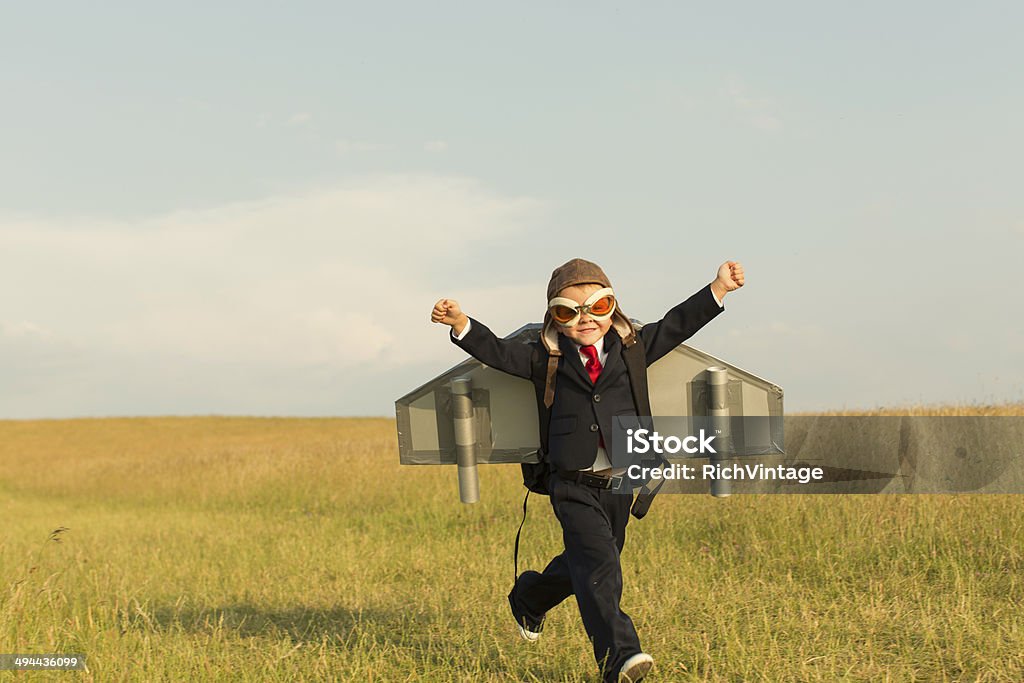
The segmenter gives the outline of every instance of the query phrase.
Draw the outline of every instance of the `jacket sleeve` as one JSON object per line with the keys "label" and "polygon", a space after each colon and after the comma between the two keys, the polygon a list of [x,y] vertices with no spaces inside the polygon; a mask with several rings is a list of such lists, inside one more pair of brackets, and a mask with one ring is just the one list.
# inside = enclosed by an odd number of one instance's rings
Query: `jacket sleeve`
{"label": "jacket sleeve", "polygon": [[661,320],[643,326],[639,333],[644,343],[646,354],[646,361],[649,366],[680,344],[688,339],[712,319],[724,310],[716,301],[709,284],[681,303],[669,310]]}
{"label": "jacket sleeve", "polygon": [[512,375],[528,379],[532,376],[532,359],[533,349],[531,344],[500,339],[484,325],[471,317],[471,327],[462,340],[458,340],[452,334],[448,335],[452,342],[484,364]]}

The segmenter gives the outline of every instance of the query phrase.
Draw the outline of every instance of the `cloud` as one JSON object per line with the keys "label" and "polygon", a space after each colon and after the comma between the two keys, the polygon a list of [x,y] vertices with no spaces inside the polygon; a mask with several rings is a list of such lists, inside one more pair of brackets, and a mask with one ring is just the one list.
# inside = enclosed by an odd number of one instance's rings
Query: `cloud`
{"label": "cloud", "polygon": [[0,337],[9,340],[26,340],[46,342],[53,339],[53,333],[45,329],[34,323],[28,321],[8,322],[0,321]]}
{"label": "cloud", "polygon": [[[32,411],[6,392],[0,399],[0,414],[47,414],[47,405],[60,405],[65,414],[153,412],[151,398],[174,377],[184,397],[215,393],[217,383],[235,387],[239,404],[254,412],[284,413],[293,397],[310,407],[309,386],[294,382],[286,391],[265,384],[267,376],[337,377],[335,385],[318,389],[326,396],[356,390],[344,384],[344,373],[356,369],[364,375],[425,363],[443,364],[459,355],[444,340],[443,329],[426,322],[436,296],[439,274],[473,261],[484,244],[497,236],[528,233],[546,207],[529,198],[503,196],[468,178],[394,175],[361,179],[299,193],[193,211],[180,211],[136,222],[32,219],[0,216],[0,246],[9,265],[0,274],[0,288],[23,295],[10,301],[0,328],[0,339],[8,350],[18,345],[22,373],[33,376],[39,400]],[[27,352],[32,346],[71,349],[90,385],[108,387],[111,406],[121,406],[115,395],[135,396],[134,409],[97,408],[95,392],[80,390],[90,401],[47,404],[45,386],[67,388],[68,375],[49,374],[54,354],[43,363]],[[525,300],[527,289],[484,286],[458,292],[478,302]],[[205,410],[237,412],[230,398]],[[330,415],[333,405],[325,401],[318,412]],[[185,403],[171,412],[195,412]]]}
{"label": "cloud", "polygon": [[311,114],[304,112],[292,114],[288,119],[285,125],[292,127],[304,126],[310,123],[313,118]]}
{"label": "cloud", "polygon": [[442,152],[446,151],[448,147],[448,142],[441,140],[426,141],[423,147],[425,151],[432,152]]}
{"label": "cloud", "polygon": [[721,90],[722,94],[747,123],[757,129],[770,132],[777,131],[783,127],[782,122],[776,112],[775,102],[769,98],[751,95],[747,86],[737,79],[733,79]]}

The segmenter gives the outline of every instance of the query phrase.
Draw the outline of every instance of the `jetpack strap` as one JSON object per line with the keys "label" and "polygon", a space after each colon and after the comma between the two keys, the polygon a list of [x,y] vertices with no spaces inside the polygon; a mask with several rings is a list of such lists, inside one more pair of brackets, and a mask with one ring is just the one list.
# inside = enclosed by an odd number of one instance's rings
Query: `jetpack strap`
{"label": "jetpack strap", "polygon": [[[635,406],[638,416],[652,416],[648,390],[646,354],[642,337],[635,334],[625,341],[625,349],[623,356],[630,381]],[[637,495],[631,507],[631,513],[636,519],[641,519],[646,515],[650,508],[654,498],[664,483],[663,479],[656,482],[652,479],[646,482]]]}
{"label": "jetpack strap", "polygon": [[530,492],[528,488],[523,503],[523,517],[516,534],[514,546],[514,585],[518,578],[518,558],[521,533],[526,520],[527,512],[527,503]]}
{"label": "jetpack strap", "polygon": [[637,495],[631,508],[631,514],[638,519],[642,519],[648,512],[654,498],[664,483],[665,479],[659,479],[651,488],[652,481],[646,482]]}

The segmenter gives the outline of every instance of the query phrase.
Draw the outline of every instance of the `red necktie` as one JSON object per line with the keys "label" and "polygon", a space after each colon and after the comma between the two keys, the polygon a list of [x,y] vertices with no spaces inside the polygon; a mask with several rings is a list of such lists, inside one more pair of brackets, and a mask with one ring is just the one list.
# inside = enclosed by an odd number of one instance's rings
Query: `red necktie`
{"label": "red necktie", "polygon": [[[585,367],[592,382],[595,384],[603,368],[598,358],[598,354],[596,348],[592,345],[580,347],[581,352],[587,357],[587,361]],[[605,445],[602,433],[599,437],[599,446],[603,448]]]}
{"label": "red necktie", "polygon": [[580,347],[582,354],[588,358],[585,367],[591,380],[595,384],[603,368],[598,358],[598,354],[596,348],[592,345]]}

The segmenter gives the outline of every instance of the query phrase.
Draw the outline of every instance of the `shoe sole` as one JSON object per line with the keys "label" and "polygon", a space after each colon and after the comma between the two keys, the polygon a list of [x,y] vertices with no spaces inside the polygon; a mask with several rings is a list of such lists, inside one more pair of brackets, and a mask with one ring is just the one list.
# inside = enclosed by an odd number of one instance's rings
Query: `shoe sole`
{"label": "shoe sole", "polygon": [[619,674],[619,683],[636,683],[652,670],[654,663],[650,661],[643,661],[637,663],[628,670]]}

